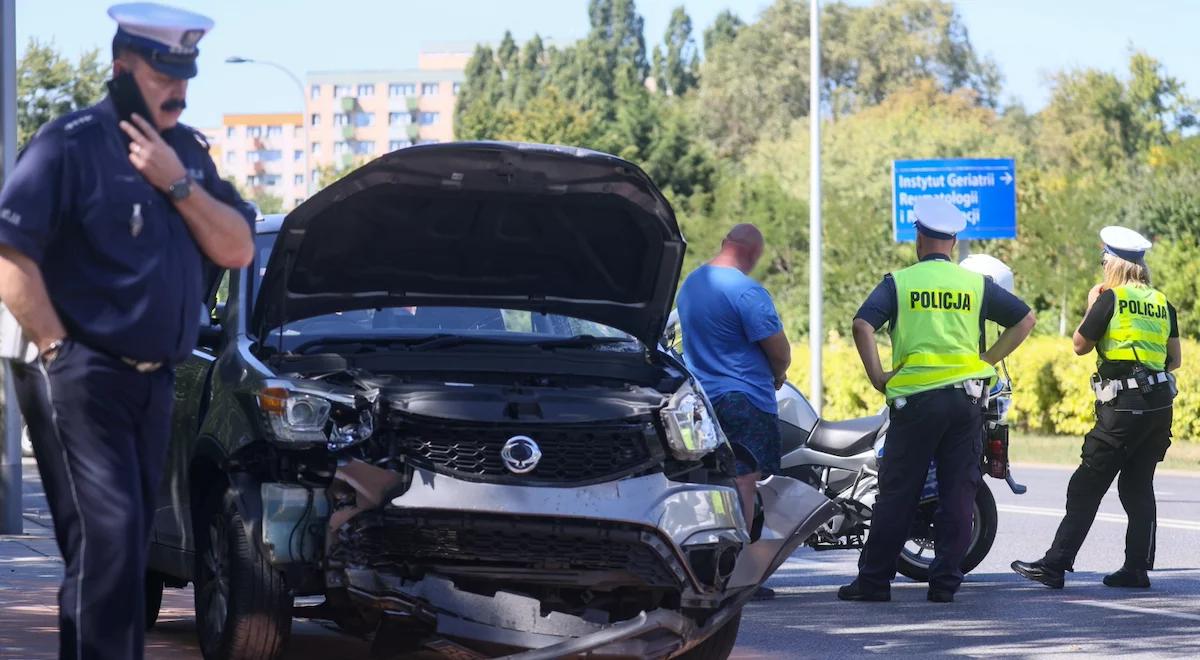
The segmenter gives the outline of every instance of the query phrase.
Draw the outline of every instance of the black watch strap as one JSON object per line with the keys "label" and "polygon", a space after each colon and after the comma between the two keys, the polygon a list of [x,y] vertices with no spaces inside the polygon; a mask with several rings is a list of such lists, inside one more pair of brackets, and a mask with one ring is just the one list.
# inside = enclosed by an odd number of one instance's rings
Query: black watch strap
{"label": "black watch strap", "polygon": [[186,174],[183,178],[175,182],[170,185],[168,191],[172,199],[177,202],[187,198],[191,194],[192,178]]}

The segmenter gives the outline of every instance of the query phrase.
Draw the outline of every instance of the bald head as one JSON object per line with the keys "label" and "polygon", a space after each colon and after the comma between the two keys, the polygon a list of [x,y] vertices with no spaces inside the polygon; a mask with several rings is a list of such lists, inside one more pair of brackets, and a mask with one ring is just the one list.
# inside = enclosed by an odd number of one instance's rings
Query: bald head
{"label": "bald head", "polygon": [[734,267],[748,274],[755,268],[764,251],[765,241],[762,233],[754,224],[742,223],[734,226],[728,233],[722,242],[721,249],[717,257],[713,260],[713,264]]}

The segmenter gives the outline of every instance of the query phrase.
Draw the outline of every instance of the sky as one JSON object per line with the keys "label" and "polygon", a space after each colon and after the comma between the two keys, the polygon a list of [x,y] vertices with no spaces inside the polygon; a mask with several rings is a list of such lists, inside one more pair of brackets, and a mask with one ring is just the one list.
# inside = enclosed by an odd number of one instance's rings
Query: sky
{"label": "sky", "polygon": [[[508,28],[520,42],[537,33],[561,43],[582,37],[587,31],[587,0],[173,0],[172,4],[204,13],[215,19],[216,27],[200,44],[200,76],[191,83],[184,121],[198,127],[219,126],[223,112],[300,111],[302,94],[284,74],[262,65],[224,63],[232,55],[277,62],[303,78],[306,71],[349,68],[415,68],[421,44],[439,41],[497,41]],[[1195,32],[1200,22],[1200,0],[958,0],[956,4],[977,51],[997,61],[1004,76],[1002,99],[1019,101],[1032,111],[1042,108],[1047,98],[1046,74],[1063,68],[1090,67],[1124,73],[1130,46],[1145,50],[1165,64],[1168,73],[1182,80],[1193,95],[1200,95],[1200,49]],[[17,45],[21,52],[30,38],[53,42],[71,58],[94,46],[107,53],[115,26],[105,13],[109,0],[17,0]],[[693,20],[697,40],[718,13],[729,7],[746,20],[754,20],[770,0],[638,0],[637,5],[645,20],[648,48],[660,42],[672,9],[683,3]]]}

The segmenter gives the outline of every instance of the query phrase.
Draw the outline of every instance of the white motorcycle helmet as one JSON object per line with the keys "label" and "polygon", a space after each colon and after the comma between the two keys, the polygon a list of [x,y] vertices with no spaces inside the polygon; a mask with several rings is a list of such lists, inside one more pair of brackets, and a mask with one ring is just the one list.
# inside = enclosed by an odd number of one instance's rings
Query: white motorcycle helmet
{"label": "white motorcycle helmet", "polygon": [[1013,272],[1006,264],[992,256],[984,254],[971,254],[959,264],[968,270],[990,277],[994,282],[1010,293],[1014,293],[1014,283]]}

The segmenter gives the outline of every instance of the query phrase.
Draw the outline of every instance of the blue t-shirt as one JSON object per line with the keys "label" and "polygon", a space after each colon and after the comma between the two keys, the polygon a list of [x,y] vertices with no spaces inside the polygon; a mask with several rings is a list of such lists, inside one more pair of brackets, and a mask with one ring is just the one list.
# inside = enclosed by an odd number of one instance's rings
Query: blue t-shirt
{"label": "blue t-shirt", "polygon": [[766,356],[757,343],[781,331],[783,327],[770,295],[760,284],[737,269],[706,264],[691,273],[680,288],[677,304],[684,345],[685,362],[713,401],[730,392],[744,393],[756,407],[766,412],[777,414],[773,374]]}

